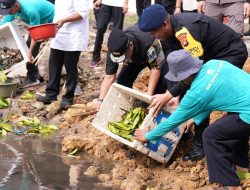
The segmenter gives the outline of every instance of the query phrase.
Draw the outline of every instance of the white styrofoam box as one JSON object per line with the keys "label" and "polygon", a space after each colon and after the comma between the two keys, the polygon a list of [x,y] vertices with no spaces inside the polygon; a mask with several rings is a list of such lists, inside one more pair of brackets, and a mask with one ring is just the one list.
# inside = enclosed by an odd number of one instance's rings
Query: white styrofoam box
{"label": "white styrofoam box", "polygon": [[[156,142],[149,142],[145,144],[139,143],[135,140],[131,142],[113,133],[107,128],[108,122],[119,121],[124,113],[121,108],[128,110],[132,107],[134,102],[137,100],[150,104],[151,102],[151,96],[133,89],[125,87],[121,85],[114,83],[109,90],[100,108],[100,109],[92,123],[93,127],[97,128],[99,130],[109,136],[137,150],[162,163],[168,162],[172,155],[184,131],[184,123],[168,133],[162,138]],[[168,106],[165,106],[164,111],[170,115],[174,110],[174,109]]]}
{"label": "white styrofoam box", "polygon": [[[14,69],[16,70],[20,69],[20,71],[17,71],[16,72],[15,70],[16,74],[21,75],[26,74],[27,70],[25,65],[28,61],[28,48],[22,36],[18,26],[14,23],[13,22],[9,22],[0,26],[0,48],[6,47],[8,48],[17,49],[21,52],[23,59],[21,62],[17,63],[10,68],[11,69],[7,69],[3,72],[7,73]],[[26,72],[24,73],[19,72],[22,71],[22,72]],[[13,73],[12,71],[12,75],[13,77]]]}

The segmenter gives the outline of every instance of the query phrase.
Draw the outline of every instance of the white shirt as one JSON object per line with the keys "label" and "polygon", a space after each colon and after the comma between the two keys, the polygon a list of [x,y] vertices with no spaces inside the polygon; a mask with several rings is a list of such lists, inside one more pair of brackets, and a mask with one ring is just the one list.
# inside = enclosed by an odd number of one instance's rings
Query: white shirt
{"label": "white shirt", "polygon": [[83,19],[78,21],[70,22],[66,23],[61,27],[57,33],[55,38],[52,39],[51,44],[51,48],[66,51],[82,51],[86,50],[88,45],[89,29],[89,20],[88,15],[89,5],[89,1],[87,0],[56,0],[55,3],[55,11],[54,22],[56,22],[61,19],[71,15],[77,12],[81,15]]}
{"label": "white shirt", "polygon": [[197,0],[184,0],[182,1],[183,5],[183,10],[188,11],[198,10],[197,9],[197,5],[198,7],[197,2]]}
{"label": "white shirt", "polygon": [[103,4],[116,7],[123,7],[124,3],[125,0],[102,0],[102,4]]}

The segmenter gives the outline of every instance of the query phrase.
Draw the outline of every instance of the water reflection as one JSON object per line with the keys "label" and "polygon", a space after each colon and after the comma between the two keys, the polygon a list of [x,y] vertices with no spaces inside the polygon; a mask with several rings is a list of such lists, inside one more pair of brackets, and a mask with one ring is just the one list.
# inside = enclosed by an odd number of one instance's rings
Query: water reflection
{"label": "water reflection", "polygon": [[0,140],[0,180],[3,180],[0,184],[0,190],[91,190],[114,189],[112,188],[106,188],[95,185],[100,181],[95,177],[91,177],[84,175],[84,171],[91,165],[97,165],[101,167],[103,172],[110,172],[111,164],[98,159],[94,159],[93,156],[89,156],[85,154],[81,155],[81,159],[69,158],[67,155],[61,156],[61,144],[59,135],[54,136],[41,137],[33,136],[18,136],[20,137],[12,136],[5,140],[4,139]]}

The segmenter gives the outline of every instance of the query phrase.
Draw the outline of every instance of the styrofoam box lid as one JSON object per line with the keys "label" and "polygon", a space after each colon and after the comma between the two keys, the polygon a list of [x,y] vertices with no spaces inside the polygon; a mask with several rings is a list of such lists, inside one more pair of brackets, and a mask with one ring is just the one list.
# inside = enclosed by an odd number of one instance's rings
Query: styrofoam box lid
{"label": "styrofoam box lid", "polygon": [[14,23],[13,22],[9,22],[0,26],[0,46],[1,48],[6,47],[8,48],[19,49],[21,53],[24,60],[24,61],[28,62],[28,48],[22,36],[18,26]]}

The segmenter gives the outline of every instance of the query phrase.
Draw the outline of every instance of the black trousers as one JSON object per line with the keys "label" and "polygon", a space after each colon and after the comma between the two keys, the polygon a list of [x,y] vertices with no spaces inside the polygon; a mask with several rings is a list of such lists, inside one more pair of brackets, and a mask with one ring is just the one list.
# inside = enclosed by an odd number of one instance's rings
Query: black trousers
{"label": "black trousers", "polygon": [[93,60],[96,60],[99,56],[100,58],[100,54],[102,46],[104,34],[106,31],[109,23],[112,17],[113,17],[113,21],[114,23],[113,28],[123,29],[124,16],[122,7],[118,7],[110,6],[103,4],[102,3],[98,14],[97,25],[97,32],[96,37],[94,50],[93,55]]}
{"label": "black trousers", "polygon": [[136,9],[138,17],[140,17],[141,16],[144,9],[151,5],[151,0],[136,0]]}
{"label": "black trousers", "polygon": [[211,126],[207,127],[203,134],[203,141],[206,158],[207,160],[208,170],[210,182],[215,183],[219,183],[225,186],[239,186],[240,182],[238,177],[235,171],[235,164],[245,168],[249,168],[248,154],[249,148],[248,142],[250,133],[250,124],[246,123],[240,119],[239,115],[234,113],[223,117],[220,119],[214,122]]}
{"label": "black trousers", "polygon": [[[127,87],[132,88],[134,82],[139,74],[143,69],[147,67],[147,65],[145,64],[138,64],[130,63],[128,64],[123,66],[117,78],[117,83],[123,85]],[[154,94],[156,94],[165,93],[168,88],[169,82],[164,76],[165,76],[168,71],[168,66],[166,62],[162,67],[161,70],[161,75],[155,90]]]}
{"label": "black trousers", "polygon": [[156,5],[157,4],[160,4],[164,6],[166,11],[170,14],[173,14],[175,9],[176,0],[155,0]]}
{"label": "black trousers", "polygon": [[54,4],[55,4],[55,0],[46,0],[48,1]]}
{"label": "black trousers", "polygon": [[[27,75],[27,77],[31,79],[32,81],[36,81],[39,75],[38,68],[35,64],[36,63],[30,64],[31,63],[26,63]],[[32,52],[32,56],[35,58],[38,54],[40,49],[41,42],[37,42]],[[31,41],[31,37],[29,36],[27,41],[26,42],[27,46],[30,47]]]}
{"label": "black trousers", "polygon": [[63,65],[65,66],[66,72],[66,92],[62,99],[63,102],[67,102],[72,103],[74,98],[74,93],[78,80],[78,73],[77,66],[79,59],[80,53],[82,52],[78,51],[64,51],[51,48],[50,56],[49,61],[49,79],[48,83],[46,87],[46,96],[47,96],[55,100],[60,91],[60,85],[61,73]]}

